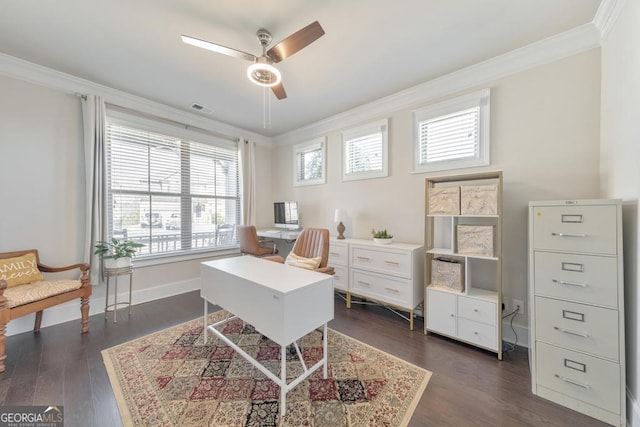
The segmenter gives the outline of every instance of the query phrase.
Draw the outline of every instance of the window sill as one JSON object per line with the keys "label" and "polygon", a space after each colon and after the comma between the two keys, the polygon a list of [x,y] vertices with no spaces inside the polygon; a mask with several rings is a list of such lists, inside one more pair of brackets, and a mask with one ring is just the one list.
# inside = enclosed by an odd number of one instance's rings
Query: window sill
{"label": "window sill", "polygon": [[240,254],[238,246],[219,250],[212,250],[192,252],[183,254],[179,253],[158,254],[158,255],[136,257],[133,262],[134,268],[147,267],[188,261],[203,260],[209,260],[217,258],[223,258]]}

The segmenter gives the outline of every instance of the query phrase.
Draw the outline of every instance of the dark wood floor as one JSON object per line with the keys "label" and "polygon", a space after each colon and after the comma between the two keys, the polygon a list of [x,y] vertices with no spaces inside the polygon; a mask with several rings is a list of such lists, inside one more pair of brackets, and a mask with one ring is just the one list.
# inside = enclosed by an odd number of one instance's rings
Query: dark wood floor
{"label": "dark wood floor", "polygon": [[[341,299],[336,298],[335,317],[330,327],[433,372],[433,376],[410,422],[410,426],[600,426],[602,423],[532,395],[526,349],[521,348],[505,355],[504,361],[498,361],[494,354],[431,334],[426,337],[422,332],[422,321],[416,322],[416,331],[408,331],[408,323],[383,308],[370,306],[356,306],[348,311]],[[26,333],[9,337],[7,343],[7,371],[0,375],[0,405],[64,405],[66,426],[122,426],[117,407],[101,356],[101,350],[202,315],[202,302],[197,291],[136,306],[130,319],[121,311],[118,323],[105,322],[102,314],[90,317],[90,333],[81,336],[79,320],[42,329],[41,334]]]}

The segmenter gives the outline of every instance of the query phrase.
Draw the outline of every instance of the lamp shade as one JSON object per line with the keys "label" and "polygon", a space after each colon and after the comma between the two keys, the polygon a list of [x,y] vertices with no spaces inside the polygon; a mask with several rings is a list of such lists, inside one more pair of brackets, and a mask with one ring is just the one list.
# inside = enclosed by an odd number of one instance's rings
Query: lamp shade
{"label": "lamp shade", "polygon": [[344,212],[340,209],[336,209],[334,215],[334,222],[336,223],[343,222],[345,218]]}

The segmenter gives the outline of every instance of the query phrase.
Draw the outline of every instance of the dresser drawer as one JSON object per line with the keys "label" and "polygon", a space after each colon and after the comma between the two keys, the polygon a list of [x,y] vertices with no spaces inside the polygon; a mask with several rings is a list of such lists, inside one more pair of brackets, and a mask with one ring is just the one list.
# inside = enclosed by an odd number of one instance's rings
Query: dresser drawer
{"label": "dresser drawer", "polygon": [[348,268],[343,266],[339,266],[331,265],[335,268],[335,273],[333,276],[333,285],[336,290],[340,290],[346,292],[348,291],[348,279],[349,281],[348,272]]}
{"label": "dresser drawer", "polygon": [[537,385],[547,388],[601,408],[616,414],[620,412],[620,365],[618,364],[543,343],[538,342],[536,346],[537,358],[536,357]]}
{"label": "dresser drawer", "polygon": [[619,341],[618,311],[604,308],[590,306],[542,297],[535,297],[535,319],[536,335],[538,340],[575,350],[581,351],[619,361]]}
{"label": "dresser drawer", "polygon": [[491,302],[468,297],[461,295],[458,298],[458,308],[457,313],[459,317],[474,321],[483,323],[495,327],[497,323],[496,317],[498,312],[495,304]]}
{"label": "dresser drawer", "polygon": [[411,310],[418,304],[412,301],[413,291],[413,285],[411,281],[395,277],[385,276],[351,269],[350,274],[349,291],[365,297],[370,297],[377,300]]}
{"label": "dresser drawer", "polygon": [[330,244],[329,250],[328,265],[334,267],[338,265],[341,266],[348,266],[348,244],[338,243],[332,240]]}
{"label": "dresser drawer", "polygon": [[427,292],[426,325],[427,329],[433,331],[442,333],[451,336],[456,336],[456,305],[457,295],[445,291],[441,291],[430,288],[427,288]]}
{"label": "dresser drawer", "polygon": [[616,255],[617,249],[616,233],[617,229],[616,218],[616,205],[588,205],[586,206],[533,206],[532,219],[534,223],[533,242],[534,249],[543,249],[559,251],[578,252]]}
{"label": "dresser drawer", "polygon": [[458,319],[458,337],[471,343],[493,349],[497,349],[497,335],[495,326],[492,326],[460,317]]}
{"label": "dresser drawer", "polygon": [[354,246],[352,244],[350,256],[350,266],[353,268],[361,268],[380,273],[389,274],[410,279],[412,278],[412,256],[410,251],[406,251],[390,249]]}
{"label": "dresser drawer", "polygon": [[598,256],[545,252],[536,251],[534,255],[535,265],[534,275],[535,279],[535,294],[574,301],[607,306],[615,309],[618,305],[618,282],[617,271],[618,267],[617,258]]}

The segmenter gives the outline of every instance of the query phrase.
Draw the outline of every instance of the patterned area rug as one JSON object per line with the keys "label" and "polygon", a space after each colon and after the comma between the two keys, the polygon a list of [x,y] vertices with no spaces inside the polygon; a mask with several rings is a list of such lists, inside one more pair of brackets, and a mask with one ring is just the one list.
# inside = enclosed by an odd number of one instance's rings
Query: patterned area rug
{"label": "patterned area rug", "polygon": [[[321,368],[286,394],[286,417],[279,417],[279,387],[239,354],[209,332],[208,344],[203,343],[202,318],[195,320],[101,351],[124,424],[152,426],[373,426],[406,426],[431,376],[430,372],[330,329],[328,333],[329,377],[323,380]],[[218,328],[229,338],[278,376],[280,368],[280,347],[237,318]],[[302,338],[298,344],[308,367],[322,358],[322,333],[318,330]],[[294,353],[287,361],[287,376],[297,377],[304,369]],[[225,311],[210,314],[210,324],[229,316]]]}

